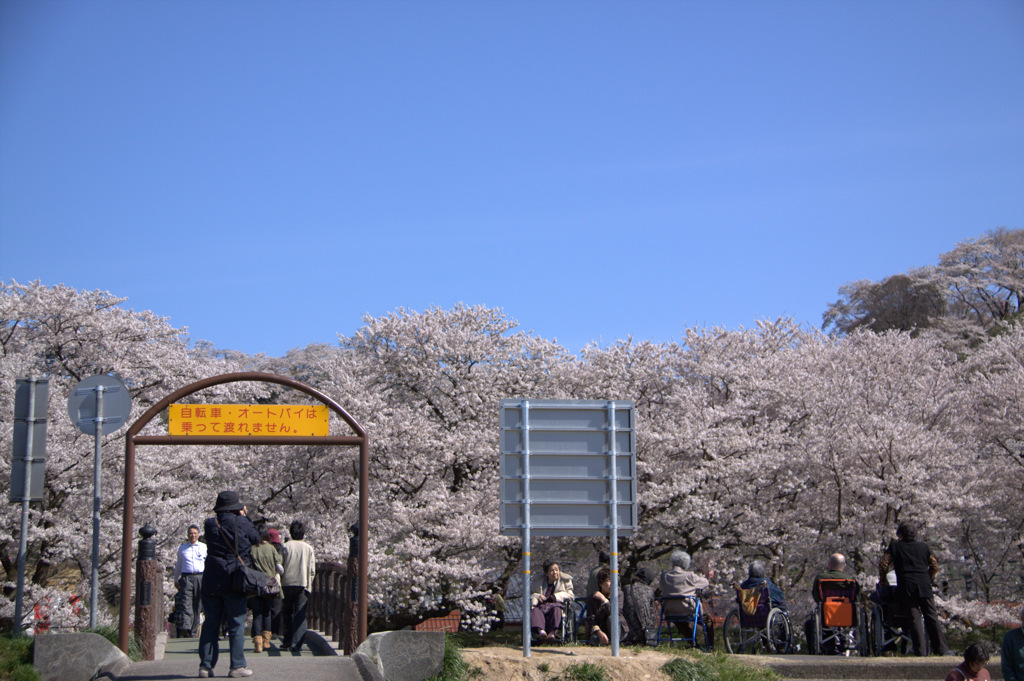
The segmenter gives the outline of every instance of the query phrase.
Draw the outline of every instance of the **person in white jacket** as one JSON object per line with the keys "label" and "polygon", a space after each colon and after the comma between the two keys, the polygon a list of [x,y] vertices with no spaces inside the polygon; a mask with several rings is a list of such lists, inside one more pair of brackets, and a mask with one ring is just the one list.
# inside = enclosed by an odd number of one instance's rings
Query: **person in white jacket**
{"label": "person in white jacket", "polygon": [[295,520],[289,526],[290,540],[283,545],[283,564],[284,572],[281,579],[284,598],[283,609],[284,639],[282,644],[294,654],[300,654],[307,628],[307,606],[315,574],[315,555],[312,547],[304,541],[305,527],[303,521]]}

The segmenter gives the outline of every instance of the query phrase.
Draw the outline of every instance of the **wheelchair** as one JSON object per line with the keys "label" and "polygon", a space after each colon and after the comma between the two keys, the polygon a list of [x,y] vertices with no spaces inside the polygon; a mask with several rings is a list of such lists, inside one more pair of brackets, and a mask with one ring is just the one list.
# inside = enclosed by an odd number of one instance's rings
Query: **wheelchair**
{"label": "wheelchair", "polygon": [[734,654],[756,654],[762,652],[773,654],[786,654],[792,651],[793,643],[792,623],[786,610],[772,606],[769,591],[766,584],[762,583],[755,611],[751,613],[746,612],[739,598],[739,591],[737,586],[737,606],[726,616],[723,633],[727,652]]}
{"label": "wheelchair", "polygon": [[859,586],[854,579],[823,579],[819,582],[815,608],[807,631],[809,652],[814,655],[829,654],[849,654],[855,651],[861,656],[867,656],[869,650],[867,633],[868,619],[863,607],[858,602]]}
{"label": "wheelchair", "polygon": [[[713,631],[709,616],[704,610],[700,596],[663,596],[658,599],[660,614],[656,640],[656,644],[660,645],[663,639],[663,628],[667,635],[664,640],[671,644],[678,642],[688,642],[692,647],[711,652],[713,648],[712,642]],[[677,614],[666,613],[665,603],[682,604],[685,611]],[[679,635],[674,637],[673,632],[674,627],[679,629]]]}
{"label": "wheelchair", "polygon": [[[869,598],[870,613],[869,628],[869,647],[872,655],[879,656],[887,652],[902,655],[910,654],[913,650],[912,640],[910,632],[912,626],[910,613],[897,602],[894,588],[888,585],[880,586]],[[930,652],[929,640],[925,637],[926,654]]]}
{"label": "wheelchair", "polygon": [[577,597],[572,600],[567,600],[562,603],[563,612],[559,635],[562,643],[577,643],[580,639],[589,640],[589,634],[586,630],[586,608],[587,598]]}

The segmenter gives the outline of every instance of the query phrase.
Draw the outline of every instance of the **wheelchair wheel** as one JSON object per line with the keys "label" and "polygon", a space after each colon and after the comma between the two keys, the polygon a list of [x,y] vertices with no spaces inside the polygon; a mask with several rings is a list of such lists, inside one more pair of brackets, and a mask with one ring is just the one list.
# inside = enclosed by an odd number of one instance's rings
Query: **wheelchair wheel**
{"label": "wheelchair wheel", "polygon": [[575,602],[569,602],[565,607],[563,615],[560,636],[562,643],[577,643],[577,629],[579,624],[577,611]]}
{"label": "wheelchair wheel", "polygon": [[738,609],[731,610],[725,620],[723,634],[727,652],[731,654],[743,654],[746,652],[744,642],[744,635],[740,625]]}
{"label": "wheelchair wheel", "polygon": [[713,652],[712,637],[712,630],[713,624],[709,624],[710,618],[702,615],[701,621],[696,629],[696,636],[695,647],[706,652]]}
{"label": "wheelchair wheel", "polygon": [[870,646],[870,653],[874,656],[881,656],[884,650],[885,642],[885,626],[881,607],[871,607],[870,623],[868,635]]}
{"label": "wheelchair wheel", "polygon": [[815,655],[822,655],[822,645],[821,636],[822,638],[821,618],[820,611],[816,609],[811,620],[810,625],[809,639],[807,642],[810,654]]}
{"label": "wheelchair wheel", "polygon": [[870,643],[868,631],[868,613],[862,606],[857,612],[858,618],[855,634],[856,638],[856,648],[857,652],[860,657],[868,657],[870,650]]}
{"label": "wheelchair wheel", "polygon": [[790,652],[792,641],[792,631],[791,622],[786,612],[778,608],[773,608],[768,614],[766,622],[767,640],[769,652],[776,654],[786,654]]}

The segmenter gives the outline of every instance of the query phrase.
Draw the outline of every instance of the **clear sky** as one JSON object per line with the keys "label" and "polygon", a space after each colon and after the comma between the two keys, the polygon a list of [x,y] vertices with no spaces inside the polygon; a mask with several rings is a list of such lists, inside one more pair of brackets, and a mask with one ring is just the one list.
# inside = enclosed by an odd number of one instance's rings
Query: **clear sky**
{"label": "clear sky", "polygon": [[552,1],[292,1],[0,0],[0,279],[98,289],[129,298],[126,307],[152,310],[220,348],[272,354],[354,333],[364,316],[464,303],[500,307],[523,327],[576,351],[591,341],[676,340],[690,326],[744,327],[785,315],[814,327],[841,284],[934,263],[958,242],[997,227],[1024,228],[1024,2],[926,0],[646,2]]}

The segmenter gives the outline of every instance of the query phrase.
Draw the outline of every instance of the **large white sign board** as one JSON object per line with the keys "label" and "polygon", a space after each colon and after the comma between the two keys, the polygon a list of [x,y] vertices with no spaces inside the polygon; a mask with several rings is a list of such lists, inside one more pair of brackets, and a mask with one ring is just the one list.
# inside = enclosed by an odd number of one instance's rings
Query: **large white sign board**
{"label": "large white sign board", "polygon": [[501,457],[500,530],[502,534],[522,537],[524,561],[524,656],[530,657],[530,542],[532,533],[543,536],[608,536],[610,541],[612,561],[612,653],[618,656],[618,536],[632,534],[637,524],[635,412],[633,402],[582,400],[509,400],[500,401],[500,453]]}

